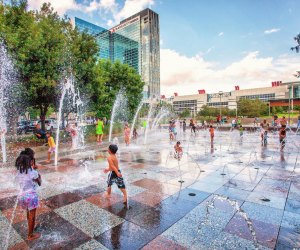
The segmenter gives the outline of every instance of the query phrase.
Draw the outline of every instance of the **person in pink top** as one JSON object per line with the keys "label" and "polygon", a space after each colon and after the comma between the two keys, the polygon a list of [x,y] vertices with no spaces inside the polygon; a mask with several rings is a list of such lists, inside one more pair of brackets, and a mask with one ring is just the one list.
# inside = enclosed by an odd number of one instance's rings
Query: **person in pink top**
{"label": "person in pink top", "polygon": [[124,137],[126,145],[127,146],[129,146],[130,142],[130,129],[127,123],[126,122],[124,129]]}

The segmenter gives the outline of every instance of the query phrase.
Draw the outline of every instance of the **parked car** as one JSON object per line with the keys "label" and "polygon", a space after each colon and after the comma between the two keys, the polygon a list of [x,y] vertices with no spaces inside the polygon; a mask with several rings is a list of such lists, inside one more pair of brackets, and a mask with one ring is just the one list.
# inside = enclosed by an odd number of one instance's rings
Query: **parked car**
{"label": "parked car", "polygon": [[17,123],[17,133],[18,135],[25,134],[29,132],[29,126],[30,122],[28,121],[24,121],[26,120],[22,121],[21,121]]}
{"label": "parked car", "polygon": [[[57,123],[56,119],[48,118],[50,119],[46,119],[45,122],[45,129],[48,131],[55,129],[57,129],[58,125],[57,127]],[[41,125],[41,121],[37,122]]]}
{"label": "parked car", "polygon": [[29,127],[29,132],[33,132],[35,130],[37,123],[38,125],[39,120],[32,120],[31,122],[30,120]]}

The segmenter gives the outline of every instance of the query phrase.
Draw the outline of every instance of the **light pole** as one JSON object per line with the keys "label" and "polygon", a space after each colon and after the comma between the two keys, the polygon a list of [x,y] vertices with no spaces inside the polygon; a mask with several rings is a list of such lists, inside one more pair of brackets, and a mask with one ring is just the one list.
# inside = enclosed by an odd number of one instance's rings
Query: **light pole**
{"label": "light pole", "polygon": [[219,91],[220,103],[220,120],[221,118],[220,122],[222,122],[222,113],[221,109],[222,107],[221,103],[221,99],[223,95],[223,91]]}
{"label": "light pole", "polygon": [[291,84],[290,86],[289,84],[288,88],[289,92],[289,101],[288,116],[288,123],[290,126],[290,118],[291,104],[291,90],[293,89]]}

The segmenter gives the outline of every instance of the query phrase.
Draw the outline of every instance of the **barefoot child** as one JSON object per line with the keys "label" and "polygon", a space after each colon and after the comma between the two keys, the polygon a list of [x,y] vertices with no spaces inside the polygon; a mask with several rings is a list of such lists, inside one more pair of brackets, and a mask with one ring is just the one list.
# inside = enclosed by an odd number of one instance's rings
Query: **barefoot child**
{"label": "barefoot child", "polygon": [[180,160],[183,154],[183,151],[180,141],[179,141],[175,144],[174,149],[175,150],[174,157],[179,160]]}
{"label": "barefoot child", "polygon": [[124,139],[127,147],[128,145],[129,147],[130,141],[130,129],[128,125],[129,124],[125,124],[124,131]]}
{"label": "barefoot child", "polygon": [[21,192],[19,196],[18,201],[19,205],[25,210],[26,210],[28,223],[28,233],[27,240],[34,240],[40,237],[40,233],[34,233],[36,213],[36,210],[38,206],[39,201],[38,196],[36,190],[36,184],[41,185],[41,178],[37,171],[32,168],[32,166],[34,163],[30,156],[26,155],[28,152],[23,151],[19,156],[16,161],[16,166],[18,173],[16,177],[16,181],[19,185]]}
{"label": "barefoot child", "polygon": [[50,157],[51,159],[51,153],[54,153],[56,149],[56,147],[53,137],[51,136],[51,132],[47,132],[46,135],[46,136],[48,139],[48,147],[49,145],[48,154],[48,158],[46,162],[49,163],[51,162]]}
{"label": "barefoot child", "polygon": [[243,133],[244,129],[241,124],[239,128],[240,137],[242,138],[243,137]]}
{"label": "barefoot child", "polygon": [[104,126],[103,119],[101,118],[98,120],[97,121],[96,129],[97,141],[97,142],[99,146],[102,142],[103,136],[103,130]]}
{"label": "barefoot child", "polygon": [[120,168],[119,170],[118,160],[116,156],[118,149],[117,145],[111,144],[108,149],[109,157],[108,155],[107,160],[109,165],[105,170],[104,168],[104,173],[109,173],[107,181],[108,186],[106,194],[106,198],[110,198],[111,192],[111,187],[113,183],[116,183],[119,189],[120,189],[124,196],[124,203],[126,206],[127,202],[127,193],[125,187],[124,180],[121,173]]}
{"label": "barefoot child", "polygon": [[133,130],[133,139],[136,140],[138,136],[137,130],[135,127]]}
{"label": "barefoot child", "polygon": [[212,143],[214,139],[214,129],[212,125],[211,124],[209,129],[211,141]]}
{"label": "barefoot child", "polygon": [[280,148],[282,152],[285,146],[286,138],[286,125],[282,125],[282,126],[280,129],[279,134]]}

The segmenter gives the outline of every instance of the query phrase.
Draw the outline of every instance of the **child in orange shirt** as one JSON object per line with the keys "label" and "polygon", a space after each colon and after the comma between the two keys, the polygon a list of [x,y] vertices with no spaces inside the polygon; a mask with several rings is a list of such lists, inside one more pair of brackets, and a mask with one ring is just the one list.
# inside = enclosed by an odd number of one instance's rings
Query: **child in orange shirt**
{"label": "child in orange shirt", "polygon": [[212,125],[211,124],[209,130],[211,141],[212,143],[214,139],[214,129]]}
{"label": "child in orange shirt", "polygon": [[174,157],[179,160],[180,160],[183,154],[183,149],[182,149],[180,141],[179,141],[175,144],[174,149],[175,150]]}

